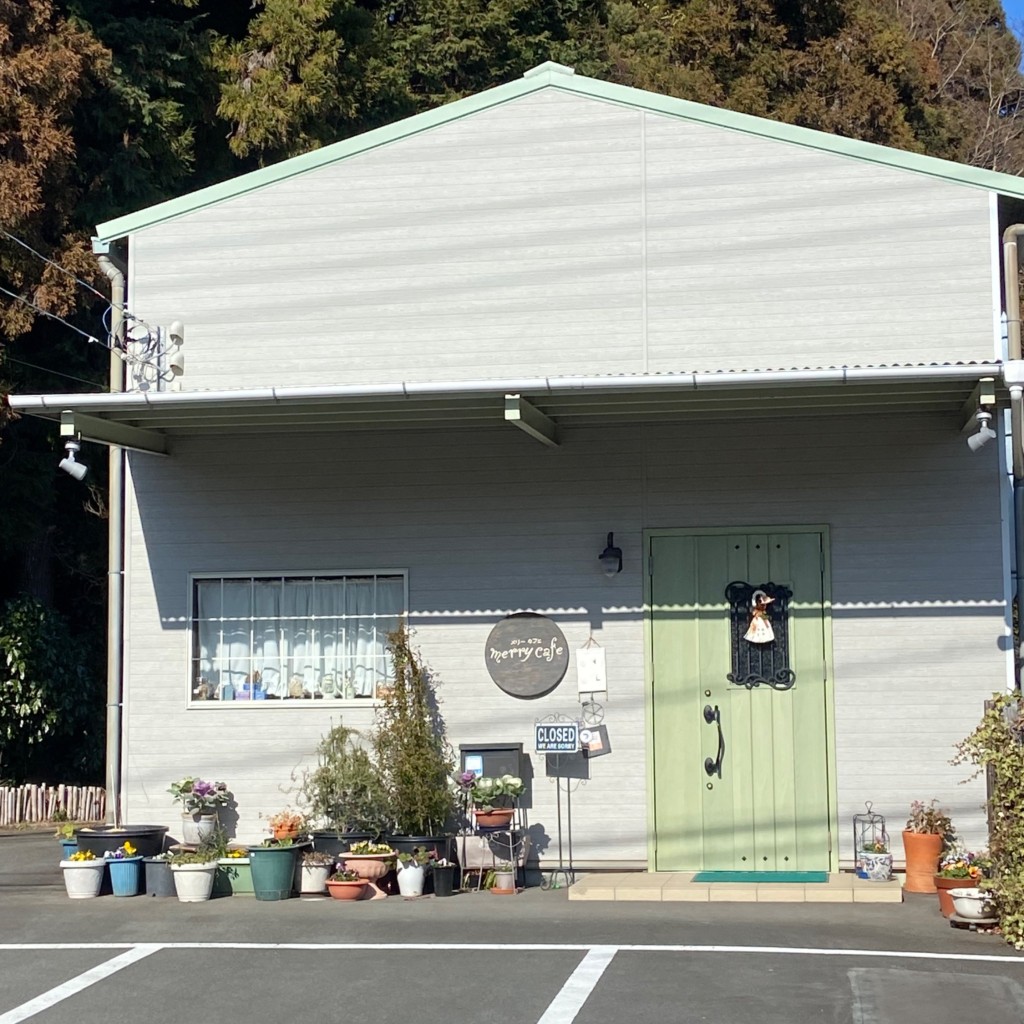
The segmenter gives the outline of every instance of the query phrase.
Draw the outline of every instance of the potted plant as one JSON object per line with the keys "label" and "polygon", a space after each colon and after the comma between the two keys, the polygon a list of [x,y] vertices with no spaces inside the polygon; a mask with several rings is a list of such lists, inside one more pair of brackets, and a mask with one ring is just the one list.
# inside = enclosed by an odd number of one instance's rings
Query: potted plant
{"label": "potted plant", "polygon": [[449,781],[455,766],[446,739],[429,673],[413,650],[405,623],[401,623],[387,638],[394,671],[391,686],[377,692],[384,697],[378,710],[373,742],[376,762],[387,797],[392,833],[386,837],[393,846],[409,851],[416,846],[428,846],[440,858],[448,855],[447,828],[454,815],[456,800]]}
{"label": "potted plant", "polygon": [[373,889],[373,898],[387,896],[377,883],[393,868],[398,852],[386,843],[378,843],[367,841],[361,841],[351,845],[350,849],[342,855],[343,869],[356,872],[361,879]]}
{"label": "potted plant", "polygon": [[860,854],[860,865],[864,878],[873,881],[889,881],[892,877],[893,857],[888,847],[888,837],[884,834],[880,837],[864,845]]}
{"label": "potted plant", "polygon": [[335,860],[334,855],[313,849],[304,852],[298,865],[298,874],[296,888],[300,894],[324,894],[328,877],[333,873]]}
{"label": "potted plant", "polygon": [[116,896],[128,897],[137,895],[140,891],[142,879],[142,856],[127,839],[124,844],[112,853],[108,854],[107,858],[113,893]]}
{"label": "potted plant", "polygon": [[143,868],[145,891],[146,896],[163,897],[176,897],[176,889],[169,861],[171,853],[162,853],[154,856],[147,856],[143,858]]}
{"label": "potted plant", "polygon": [[254,894],[257,900],[266,901],[277,901],[291,898],[298,856],[302,850],[302,846],[290,838],[279,839],[272,838],[264,840],[260,845],[251,847],[249,852]]}
{"label": "potted plant", "polygon": [[171,853],[169,860],[177,897],[180,902],[201,902],[211,899],[217,865],[216,857],[207,851],[179,849]]}
{"label": "potted plant", "polygon": [[977,889],[981,880],[985,878],[990,863],[986,855],[963,850],[954,850],[947,853],[941,860],[934,881],[938,894],[940,912],[946,917],[950,917],[954,912],[954,903],[950,892],[956,888],[968,889]]}
{"label": "potted plant", "polygon": [[446,859],[440,859],[433,862],[431,874],[433,882],[434,894],[438,897],[449,897],[453,895],[455,886],[455,876],[456,864]]}
{"label": "potted plant", "polygon": [[78,844],[75,835],[75,826],[69,822],[65,822],[56,829],[54,836],[60,841],[62,848],[62,855],[61,859],[68,859],[78,848]]}
{"label": "potted plant", "polygon": [[185,777],[170,785],[168,791],[182,806],[182,838],[185,843],[195,845],[200,843],[213,832],[217,824],[217,810],[231,801],[232,795],[224,782],[212,782],[196,777]]}
{"label": "potted plant", "polygon": [[318,763],[316,769],[303,775],[302,794],[310,819],[318,825],[311,832],[315,850],[337,855],[348,849],[352,842],[376,839],[388,819],[387,796],[381,778],[368,750],[362,744],[362,735],[353,729],[338,723],[323,737],[317,749]]}
{"label": "potted plant", "polygon": [[349,901],[358,900],[364,896],[367,883],[355,870],[342,870],[330,876],[327,880],[326,885],[331,896],[335,899]]}
{"label": "potted plant", "polygon": [[274,839],[279,840],[297,840],[304,832],[306,827],[304,815],[290,808],[286,808],[271,816],[268,820],[268,825]]}
{"label": "potted plant", "polygon": [[934,880],[938,863],[944,847],[952,843],[955,835],[951,820],[947,813],[939,808],[935,799],[929,805],[915,800],[911,805],[911,812],[902,835],[906,859],[906,879],[904,885],[906,892],[933,893],[937,892]]}
{"label": "potted plant", "polygon": [[154,856],[163,852],[168,827],[164,825],[150,825],[146,824],[132,825],[106,824],[93,826],[83,826],[77,829],[75,833],[79,850],[87,850],[101,858],[123,845],[125,841],[130,841],[143,857]]}
{"label": "potted plant", "polygon": [[508,827],[514,814],[514,800],[521,796],[525,787],[521,778],[507,774],[500,777],[475,776],[469,791],[477,827]]}
{"label": "potted plant", "polygon": [[511,863],[502,862],[493,871],[492,884],[488,887],[491,893],[497,895],[508,895],[516,893],[516,873]]}
{"label": "potted plant", "polygon": [[404,897],[414,897],[423,895],[427,870],[436,858],[434,851],[424,847],[415,847],[411,852],[399,851],[397,855],[398,865],[398,883],[400,894]]}
{"label": "potted plant", "polygon": [[99,895],[106,862],[88,850],[79,850],[60,862],[67,894],[70,899],[94,898]]}
{"label": "potted plant", "polygon": [[226,849],[218,858],[218,866],[215,878],[214,895],[223,895],[254,894],[249,849],[241,846],[234,846]]}

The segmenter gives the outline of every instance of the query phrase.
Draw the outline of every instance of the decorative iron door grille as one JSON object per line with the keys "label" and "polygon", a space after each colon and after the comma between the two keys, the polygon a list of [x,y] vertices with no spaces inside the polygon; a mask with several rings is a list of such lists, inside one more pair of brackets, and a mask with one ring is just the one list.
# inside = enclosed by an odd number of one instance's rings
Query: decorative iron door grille
{"label": "decorative iron door grille", "polygon": [[788,625],[791,590],[787,587],[769,582],[757,585],[735,580],[726,587],[725,594],[730,608],[731,672],[726,676],[729,682],[752,689],[763,684],[778,690],[791,689],[795,682],[795,673],[790,666]]}

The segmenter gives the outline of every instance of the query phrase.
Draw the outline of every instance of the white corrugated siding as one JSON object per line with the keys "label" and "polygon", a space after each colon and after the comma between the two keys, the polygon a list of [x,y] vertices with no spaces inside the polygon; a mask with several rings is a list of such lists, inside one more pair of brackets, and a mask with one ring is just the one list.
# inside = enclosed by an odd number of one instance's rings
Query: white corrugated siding
{"label": "white corrugated siding", "polygon": [[[320,736],[339,713],[320,706],[186,709],[188,572],[397,567],[408,569],[412,625],[425,660],[437,676],[452,742],[521,741],[529,748],[535,717],[576,710],[574,662],[556,692],[536,702],[514,701],[490,682],[483,661],[484,642],[493,623],[509,610],[530,609],[552,615],[575,650],[592,635],[607,649],[610,696],[605,709],[614,754],[592,762],[593,779],[572,798],[577,860],[646,863],[642,528],[829,524],[832,543],[839,819],[843,856],[850,855],[850,818],[870,799],[897,833],[911,799],[936,797],[949,806],[970,840],[980,839],[982,787],[958,785],[965,772],[948,764],[954,745],[977,721],[983,700],[1005,680],[998,485],[994,451],[970,455],[950,417],[902,415],[895,431],[892,417],[698,424],[567,431],[561,448],[549,451],[513,430],[233,436],[181,441],[170,460],[132,455],[132,479],[139,498],[129,522],[126,782],[129,819],[174,823],[167,784],[192,772],[228,781],[238,798],[241,838],[259,837],[260,817],[288,804]],[[550,838],[544,858],[556,857],[555,792],[536,756],[531,822]],[[600,574],[596,558],[610,529],[624,550],[625,570],[612,580]],[[367,711],[345,715],[349,725],[370,725]]]}
{"label": "white corrugated siding", "polygon": [[546,90],[154,227],[132,237],[131,309],[151,323],[186,323],[187,389],[323,383],[772,367],[989,358],[992,350],[988,195],[980,191],[847,158]]}

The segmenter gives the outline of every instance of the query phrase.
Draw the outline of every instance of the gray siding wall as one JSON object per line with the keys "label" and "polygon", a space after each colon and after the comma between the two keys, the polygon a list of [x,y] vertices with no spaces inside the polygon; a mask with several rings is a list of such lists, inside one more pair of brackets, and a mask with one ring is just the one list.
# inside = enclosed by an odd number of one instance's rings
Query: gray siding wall
{"label": "gray siding wall", "polygon": [[[642,529],[828,523],[832,541],[838,810],[843,857],[850,856],[851,817],[870,799],[897,834],[911,800],[937,798],[950,808],[969,842],[981,842],[983,787],[959,784],[966,771],[949,765],[954,743],[976,723],[984,698],[1005,684],[998,476],[993,446],[972,457],[949,417],[902,415],[895,434],[890,419],[829,417],[808,428],[796,421],[634,426],[613,430],[569,430],[560,449],[546,450],[513,430],[274,435],[183,440],[168,461],[132,454],[127,578],[126,813],[130,819],[176,824],[167,789],[170,780],[192,773],[227,780],[239,800],[238,836],[254,840],[264,832],[260,818],[289,804],[321,734],[343,713],[319,705],[186,707],[188,575],[191,571],[289,571],[400,566],[409,572],[410,619],[425,660],[437,675],[452,743],[488,740],[530,743],[534,719],[576,709],[574,660],[561,686],[541,701],[517,702],[491,684],[482,657],[490,626],[511,610],[530,609],[556,619],[574,651],[592,635],[607,651],[610,692],[605,711],[614,753],[592,762],[592,780],[574,795],[575,854],[580,862],[646,864],[646,769]],[[544,858],[556,857],[555,789],[535,755],[532,820],[552,838]],[[596,558],[610,529],[624,549],[625,571],[611,580],[599,573]],[[343,712],[346,724],[369,727],[370,711]]]}
{"label": "gray siding wall", "polygon": [[990,231],[987,193],[824,153],[546,90],[146,230],[131,238],[131,307],[152,324],[181,319],[186,324],[187,389],[570,374],[752,368],[981,359],[992,357]]}

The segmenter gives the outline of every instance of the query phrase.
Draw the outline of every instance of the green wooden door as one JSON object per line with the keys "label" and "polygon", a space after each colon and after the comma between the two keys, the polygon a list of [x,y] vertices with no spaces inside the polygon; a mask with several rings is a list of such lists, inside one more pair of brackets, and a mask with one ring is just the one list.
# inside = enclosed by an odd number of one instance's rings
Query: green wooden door
{"label": "green wooden door", "polygon": [[[830,866],[830,793],[827,714],[823,536],[818,532],[755,534],[677,534],[651,537],[651,626],[653,685],[655,864],[657,870],[827,870]],[[727,586],[735,581],[782,584],[792,592],[788,615],[789,661],[796,679],[789,690],[760,685],[749,688],[726,679],[733,667]],[[722,742],[721,775],[708,773],[705,762],[717,760]]]}

